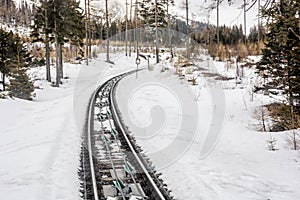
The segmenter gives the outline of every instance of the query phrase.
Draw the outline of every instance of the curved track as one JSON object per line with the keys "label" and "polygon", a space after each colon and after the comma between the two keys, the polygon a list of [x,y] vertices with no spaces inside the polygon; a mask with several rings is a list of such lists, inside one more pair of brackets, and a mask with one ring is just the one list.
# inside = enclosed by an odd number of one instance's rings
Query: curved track
{"label": "curved track", "polygon": [[79,176],[81,180],[81,190],[82,198],[87,200],[112,199],[140,199],[169,200],[173,199],[166,185],[156,172],[150,161],[142,151],[141,147],[137,146],[134,138],[123,124],[117,106],[115,98],[115,89],[120,80],[125,77],[137,71],[132,71],[114,77],[110,79],[103,84],[94,92],[89,105],[86,135],[83,136],[83,142],[81,156],[81,164],[79,172]]}

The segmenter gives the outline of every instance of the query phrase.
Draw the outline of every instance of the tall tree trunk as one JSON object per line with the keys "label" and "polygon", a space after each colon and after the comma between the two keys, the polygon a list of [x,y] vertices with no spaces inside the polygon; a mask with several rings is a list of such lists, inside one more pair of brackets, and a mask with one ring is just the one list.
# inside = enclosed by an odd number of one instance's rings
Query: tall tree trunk
{"label": "tall tree trunk", "polygon": [[88,48],[89,46],[88,51],[90,53],[88,53],[90,60],[92,57],[92,55],[91,44],[92,46],[91,41],[92,35],[91,31],[91,27],[90,23],[91,25],[90,14],[90,0],[88,0]]}
{"label": "tall tree trunk", "polygon": [[[54,23],[54,30],[55,48],[56,54],[55,52],[56,58],[56,85],[58,88],[61,81],[60,77],[61,77],[59,65],[59,46],[58,42],[57,27],[57,23],[55,18]],[[54,6],[54,12],[56,12],[56,8]]]}
{"label": "tall tree trunk", "polygon": [[189,11],[189,9],[188,2],[189,4],[188,0],[186,0],[186,17],[187,33],[186,48],[186,56],[188,60],[189,58],[189,38],[190,40],[189,35],[189,15],[188,17]]}
{"label": "tall tree trunk", "polygon": [[126,3],[126,7],[125,22],[125,56],[128,56],[128,0],[126,0],[125,5]]}
{"label": "tall tree trunk", "polygon": [[246,0],[244,0],[244,36],[245,34],[244,39],[244,43],[246,47],[247,44],[247,34],[246,19]]}
{"label": "tall tree trunk", "polygon": [[259,49],[260,35],[260,0],[258,0],[258,35],[257,39],[258,45],[258,49]]}
{"label": "tall tree trunk", "polygon": [[155,37],[156,53],[156,63],[159,63],[159,54],[158,39],[158,10],[157,5],[158,7],[157,2],[157,0],[155,0],[155,30],[156,28],[155,33]]}
{"label": "tall tree trunk", "polygon": [[100,25],[101,23],[100,30],[100,39],[103,40],[103,19],[101,16],[100,21]]}
{"label": "tall tree trunk", "polygon": [[171,29],[170,15],[169,10],[169,0],[167,0],[167,12],[168,20],[167,18],[168,32],[168,45],[170,49],[170,53],[173,59],[173,53],[172,44]]}
{"label": "tall tree trunk", "polygon": [[130,31],[129,46],[129,57],[131,57],[131,45],[132,47],[131,43],[132,41],[131,42],[132,38],[132,29],[133,25],[132,20],[133,19],[132,16],[132,1],[134,0],[130,0]]}
{"label": "tall tree trunk", "polygon": [[45,19],[45,27],[46,31],[45,36],[45,40],[46,56],[45,54],[46,58],[46,78],[48,82],[51,82],[51,78],[50,63],[50,48],[48,32],[48,15],[47,2],[46,0]]}
{"label": "tall tree trunk", "polygon": [[5,73],[1,74],[3,75],[2,79],[3,91],[6,91],[5,76],[7,75]]}
{"label": "tall tree trunk", "polygon": [[110,62],[109,49],[110,45],[109,44],[109,36],[110,38],[109,33],[109,19],[108,15],[109,17],[108,10],[108,0],[105,0],[106,14],[106,27],[107,31],[106,29],[107,37],[107,46],[106,61],[109,62]]}
{"label": "tall tree trunk", "polygon": [[89,30],[88,23],[88,16],[87,5],[87,1],[89,0],[85,0],[85,30],[86,40],[85,44],[86,42],[85,55],[86,61],[86,65],[89,65],[89,45],[88,43],[89,39],[89,35],[88,28]]}
{"label": "tall tree trunk", "polygon": [[[59,50],[58,50],[59,48],[57,43],[55,44],[56,54],[56,85],[58,88],[61,81],[60,77],[61,73],[60,75],[59,62]],[[56,38],[57,38],[57,36],[55,36]],[[56,40],[58,39],[56,39],[54,39]]]}
{"label": "tall tree trunk", "polygon": [[64,77],[63,70],[63,54],[62,49],[63,45],[61,44],[59,44],[59,64],[60,74],[60,78],[63,78]]}
{"label": "tall tree trunk", "polygon": [[6,19],[6,23],[9,24],[9,13],[8,15],[9,11],[9,5],[8,0],[5,0],[5,9],[6,9],[5,13],[6,17],[5,15]]}
{"label": "tall tree trunk", "polygon": [[219,10],[220,0],[217,0],[217,7],[216,5],[217,9],[217,56],[219,56],[220,41],[219,26]]}
{"label": "tall tree trunk", "polygon": [[45,54],[46,58],[46,78],[48,82],[51,82],[51,76],[50,61],[50,47],[48,39],[46,39],[46,56]]}
{"label": "tall tree trunk", "polygon": [[135,11],[135,32],[136,48],[136,60],[140,59],[139,58],[139,40],[137,31],[138,29],[138,0],[136,0]]}

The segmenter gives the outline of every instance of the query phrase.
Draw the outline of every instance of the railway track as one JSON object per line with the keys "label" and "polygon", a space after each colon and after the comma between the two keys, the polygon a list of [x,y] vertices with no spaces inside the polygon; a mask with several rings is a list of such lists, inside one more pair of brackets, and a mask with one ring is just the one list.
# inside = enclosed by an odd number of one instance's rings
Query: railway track
{"label": "railway track", "polygon": [[120,199],[124,200],[131,199],[171,200],[173,199],[166,185],[160,177],[162,175],[157,173],[149,158],[143,153],[142,148],[137,145],[134,138],[123,124],[115,100],[115,89],[120,80],[124,77],[136,72],[136,70],[113,77],[100,86],[94,93],[90,101],[88,112],[88,117],[86,129],[86,133],[83,137],[81,156],[81,165],[78,173],[81,181],[81,197],[85,200],[89,200]]}

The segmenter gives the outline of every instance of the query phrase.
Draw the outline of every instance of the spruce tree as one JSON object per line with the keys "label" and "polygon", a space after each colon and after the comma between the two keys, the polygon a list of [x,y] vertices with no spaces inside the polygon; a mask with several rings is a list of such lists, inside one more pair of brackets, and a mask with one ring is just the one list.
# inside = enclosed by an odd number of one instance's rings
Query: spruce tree
{"label": "spruce tree", "polygon": [[266,80],[264,85],[257,90],[263,89],[272,93],[281,91],[286,95],[288,102],[291,107],[295,106],[299,106],[300,100],[300,61],[299,57],[300,53],[300,41],[299,37],[300,33],[299,16],[300,2],[297,0],[280,0],[282,1],[273,3],[271,7],[263,11],[263,16],[270,19],[270,23],[268,23],[268,32],[266,35],[266,42],[265,47],[263,50],[263,56],[257,67],[258,73],[262,75]]}
{"label": "spruce tree", "polygon": [[52,29],[50,25],[51,19],[50,20],[51,14],[50,1],[48,0],[40,0],[40,7],[37,8],[36,14],[34,18],[34,24],[32,27],[31,37],[33,38],[33,42],[43,42],[45,45],[45,50],[46,70],[46,80],[50,82],[51,82],[50,60],[50,36],[52,32]]}
{"label": "spruce tree", "polygon": [[3,90],[5,90],[5,77],[9,70],[6,65],[6,56],[7,46],[7,42],[8,38],[7,37],[7,33],[2,29],[0,29],[0,71],[2,74],[2,78],[1,82],[3,86]]}
{"label": "spruce tree", "polygon": [[[143,0],[140,4],[139,8],[140,16],[140,20],[142,24],[144,24],[145,29],[147,27],[155,28],[155,12],[156,8],[155,7],[156,5],[154,0]],[[167,0],[157,0],[157,19],[158,23],[157,27],[160,28],[166,28],[167,26],[167,2],[168,4]]]}
{"label": "spruce tree", "polygon": [[1,82],[3,86],[3,90],[5,91],[6,89],[5,78],[10,75],[13,69],[13,67],[12,63],[14,60],[15,51],[14,50],[14,45],[13,34],[10,30],[10,32],[7,32],[2,29],[0,29],[0,71],[2,74],[2,80]]}
{"label": "spruce tree", "polygon": [[19,98],[27,100],[32,100],[32,95],[31,95],[34,90],[34,87],[27,74],[27,70],[30,65],[31,61],[31,57],[23,43],[20,37],[15,35],[12,39],[12,40],[14,44],[11,49],[15,52],[11,64],[14,67],[11,74],[12,78],[10,79],[9,92],[10,95]]}
{"label": "spruce tree", "polygon": [[59,86],[60,82],[60,78],[63,78],[63,67],[62,48],[65,43],[71,43],[72,45],[81,46],[83,45],[84,29],[84,24],[83,11],[79,6],[79,2],[72,0],[41,0],[41,6],[37,9],[37,13],[34,20],[33,30],[31,35],[35,40],[33,41],[41,41],[45,43],[46,51],[46,58],[47,80],[50,80],[50,66],[48,58],[50,57],[50,52],[49,43],[55,43],[56,48],[57,66],[56,65],[57,72],[57,76],[56,85]]}
{"label": "spruce tree", "polygon": [[13,75],[13,79],[10,80],[9,90],[9,94],[12,96],[22,99],[28,100],[32,100],[32,92],[34,91],[34,87],[32,81],[31,82],[25,70],[19,70],[18,73],[17,73]]}
{"label": "spruce tree", "polygon": [[20,98],[25,99],[31,99],[31,94],[34,89],[32,82],[30,81],[26,72],[31,62],[31,57],[24,45],[24,44],[19,36],[15,35],[11,32],[6,32],[0,28],[0,70],[3,74],[3,78],[2,82],[4,91],[5,89],[5,76],[9,76],[10,80],[10,84],[8,88],[10,95]]}

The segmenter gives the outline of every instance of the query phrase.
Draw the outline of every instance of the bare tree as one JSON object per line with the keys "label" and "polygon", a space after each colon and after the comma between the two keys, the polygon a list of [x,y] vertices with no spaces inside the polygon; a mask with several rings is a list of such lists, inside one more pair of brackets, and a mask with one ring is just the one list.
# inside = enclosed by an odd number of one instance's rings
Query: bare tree
{"label": "bare tree", "polygon": [[[217,26],[216,30],[217,34],[217,56],[219,53],[219,49],[220,45],[219,47],[220,41],[219,26],[219,8],[220,4],[225,0],[213,0],[215,3],[215,5],[211,5],[207,8],[210,9],[216,9],[217,11]],[[232,0],[227,0],[227,1],[230,5],[232,2]],[[206,3],[207,0],[205,0]]]}
{"label": "bare tree", "polygon": [[[130,28],[131,30],[133,26],[132,21],[133,21],[132,14],[132,9],[133,5],[132,1],[134,0],[130,0]],[[132,31],[130,31],[129,46],[129,55],[131,58],[131,45],[132,35]]]}
{"label": "bare tree", "polygon": [[125,56],[128,56],[128,0],[126,0],[125,5],[126,3],[126,7],[125,22]]}
{"label": "bare tree", "polygon": [[261,105],[261,106],[254,110],[253,114],[253,118],[257,120],[256,124],[255,125],[255,129],[258,129],[256,130],[261,131],[266,132],[267,130],[266,124],[266,120],[268,113],[267,107],[266,107],[263,105]]}

